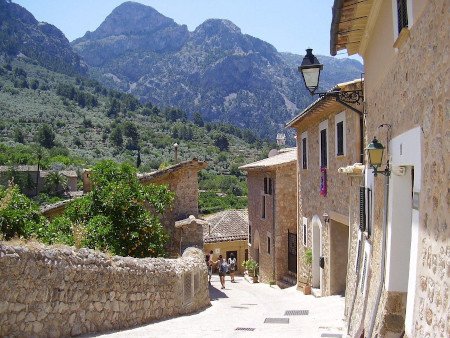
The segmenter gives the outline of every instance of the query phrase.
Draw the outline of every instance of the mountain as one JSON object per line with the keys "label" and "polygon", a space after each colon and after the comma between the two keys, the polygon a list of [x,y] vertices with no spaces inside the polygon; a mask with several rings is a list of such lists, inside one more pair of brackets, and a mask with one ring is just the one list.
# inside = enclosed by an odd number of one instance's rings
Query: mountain
{"label": "mountain", "polygon": [[17,57],[28,58],[49,69],[68,74],[81,74],[86,72],[86,67],[81,64],[79,56],[74,52],[67,39],[61,31],[53,25],[43,22],[38,22],[31,13],[22,7],[7,0],[0,0],[0,54],[10,57]]}
{"label": "mountain", "polygon": [[[260,135],[273,138],[275,134],[283,129],[286,122],[313,100],[304,87],[298,68],[303,56],[278,52],[272,45],[259,39],[242,33],[238,26],[227,20],[213,19],[205,21],[192,32],[148,6],[131,2],[126,2],[115,8],[97,29],[72,42],[73,49],[81,55],[90,68],[91,75],[108,86],[137,95],[143,103],[149,101],[158,105],[179,107],[191,114],[199,111],[207,121],[223,121],[254,130]],[[321,83],[326,90],[337,83],[360,77],[362,66],[358,61],[346,59],[339,60],[328,57],[320,57],[324,67]]]}

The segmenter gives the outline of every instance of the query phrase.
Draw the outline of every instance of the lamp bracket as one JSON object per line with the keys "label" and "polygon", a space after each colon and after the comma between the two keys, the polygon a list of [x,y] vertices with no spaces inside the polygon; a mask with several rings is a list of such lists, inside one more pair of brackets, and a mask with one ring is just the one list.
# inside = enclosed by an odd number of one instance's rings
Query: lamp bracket
{"label": "lamp bracket", "polygon": [[317,93],[321,99],[322,98],[333,97],[338,102],[348,108],[358,113],[359,114],[363,114],[363,110],[360,110],[350,105],[351,104],[361,105],[363,101],[364,97],[362,90],[349,90],[345,91],[337,90],[336,91],[332,91]]}

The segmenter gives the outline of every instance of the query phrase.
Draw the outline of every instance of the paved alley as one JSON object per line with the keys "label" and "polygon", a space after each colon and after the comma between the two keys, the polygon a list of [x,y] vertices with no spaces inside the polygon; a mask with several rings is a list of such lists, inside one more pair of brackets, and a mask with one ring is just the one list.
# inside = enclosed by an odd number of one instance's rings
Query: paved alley
{"label": "paved alley", "polygon": [[226,289],[221,290],[218,276],[214,274],[210,288],[211,306],[205,310],[189,315],[164,320],[127,330],[96,335],[94,337],[259,337],[345,337],[343,316],[344,308],[344,298],[339,296],[316,298],[312,296],[305,296],[294,287],[282,290],[275,286],[270,286],[266,284],[252,284],[242,277],[236,277],[237,283],[231,283],[227,275]]}

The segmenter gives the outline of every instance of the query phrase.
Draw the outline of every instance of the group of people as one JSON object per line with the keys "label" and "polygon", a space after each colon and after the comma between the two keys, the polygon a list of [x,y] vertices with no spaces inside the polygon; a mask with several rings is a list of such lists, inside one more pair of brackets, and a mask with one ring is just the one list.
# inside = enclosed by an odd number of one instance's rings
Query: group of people
{"label": "group of people", "polygon": [[229,271],[232,283],[235,283],[234,275],[236,270],[236,259],[233,253],[230,254],[228,261],[221,254],[216,262],[213,259],[213,252],[211,249],[210,253],[205,255],[205,259],[208,270],[208,280],[211,284],[211,278],[213,271],[214,267],[217,267],[220,279],[221,285],[221,289],[225,289],[225,276]]}

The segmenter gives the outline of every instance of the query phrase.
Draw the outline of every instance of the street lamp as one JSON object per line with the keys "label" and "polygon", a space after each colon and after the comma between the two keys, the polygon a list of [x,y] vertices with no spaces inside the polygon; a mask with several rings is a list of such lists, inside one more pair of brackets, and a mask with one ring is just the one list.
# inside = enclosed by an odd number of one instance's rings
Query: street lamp
{"label": "street lamp", "polygon": [[316,91],[319,86],[320,74],[323,66],[314,55],[311,48],[308,48],[300,66],[299,65],[298,70],[302,75],[305,86],[312,96],[316,94],[320,97],[334,97],[336,101],[348,108],[362,115],[363,111],[352,106],[349,104],[355,104],[360,105],[364,98],[362,89],[350,90],[342,90],[338,89],[332,90],[326,92],[316,93]]}
{"label": "street lamp", "polygon": [[302,75],[305,85],[309,92],[310,92],[313,96],[319,85],[320,73],[323,68],[323,66],[318,60],[312,53],[312,49],[308,48],[300,66],[297,68]]}
{"label": "street lamp", "polygon": [[375,177],[379,173],[388,176],[390,175],[389,164],[388,162],[385,169],[386,170],[380,171],[378,169],[382,164],[383,153],[385,148],[382,144],[378,142],[378,141],[375,136],[372,141],[366,148],[366,149],[368,156],[369,167],[373,168],[373,173]]}

